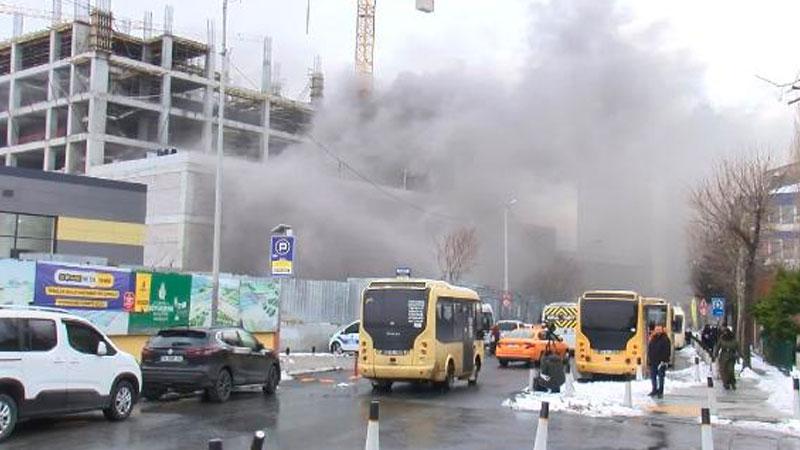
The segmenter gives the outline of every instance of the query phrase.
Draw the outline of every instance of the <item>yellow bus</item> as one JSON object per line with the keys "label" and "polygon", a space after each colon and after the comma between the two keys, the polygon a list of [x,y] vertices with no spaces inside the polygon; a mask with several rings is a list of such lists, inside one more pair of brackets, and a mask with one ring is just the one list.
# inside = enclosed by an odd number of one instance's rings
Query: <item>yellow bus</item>
{"label": "yellow bus", "polygon": [[[656,326],[661,326],[669,338],[671,344],[670,365],[673,365],[675,356],[674,346],[675,338],[672,331],[673,315],[673,309],[669,302],[662,298],[648,297],[642,298],[643,308],[644,323],[646,327],[646,342],[649,342],[652,329]],[[646,361],[645,367],[650,366]]]}
{"label": "yellow bus", "polygon": [[576,363],[577,375],[581,378],[590,378],[594,375],[611,375],[626,376],[635,375],[638,366],[643,364],[646,351],[645,330],[642,311],[642,298],[638,293],[631,291],[598,290],[585,292],[578,300],[578,321],[576,331]]}
{"label": "yellow bus", "polygon": [[482,306],[476,291],[451,285],[446,282],[418,279],[373,280],[362,295],[359,352],[359,369],[362,376],[371,380],[376,390],[389,390],[394,382],[400,381],[417,383],[432,382],[446,390],[450,389],[456,379],[467,380],[470,385],[476,384],[484,358],[483,337],[489,327],[482,318]]}

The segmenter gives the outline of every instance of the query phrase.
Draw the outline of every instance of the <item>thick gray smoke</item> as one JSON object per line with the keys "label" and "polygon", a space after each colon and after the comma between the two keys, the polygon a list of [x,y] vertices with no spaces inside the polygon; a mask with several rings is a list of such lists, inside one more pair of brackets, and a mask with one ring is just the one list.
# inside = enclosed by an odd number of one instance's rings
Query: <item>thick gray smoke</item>
{"label": "thick gray smoke", "polygon": [[267,267],[265,245],[252,245],[256,237],[262,241],[273,225],[282,222],[293,224],[300,239],[298,267],[301,276],[319,278],[391,275],[396,265],[412,265],[417,275],[438,276],[433,249],[434,238],[459,225],[477,226],[481,237],[480,261],[468,278],[499,287],[502,282],[502,205],[515,196],[511,225],[511,287],[524,290],[531,274],[554,257],[555,235],[532,225],[554,228],[559,248],[581,263],[587,287],[636,288],[648,293],[681,297],[687,292],[685,261],[686,192],[714,157],[758,142],[780,148],[786,137],[785,124],[766,123],[748,113],[713,110],[705,95],[703,67],[685,52],[664,50],[661,24],[633,34],[629,15],[612,0],[565,0],[531,8],[527,62],[513,85],[482,73],[465,73],[455,69],[432,73],[412,67],[365,103],[350,88],[328,97],[311,130],[314,138],[382,188],[365,183],[312,142],[292,147],[253,174],[242,168],[236,176],[236,202],[228,206],[226,232],[225,270],[252,272],[254,267]]}

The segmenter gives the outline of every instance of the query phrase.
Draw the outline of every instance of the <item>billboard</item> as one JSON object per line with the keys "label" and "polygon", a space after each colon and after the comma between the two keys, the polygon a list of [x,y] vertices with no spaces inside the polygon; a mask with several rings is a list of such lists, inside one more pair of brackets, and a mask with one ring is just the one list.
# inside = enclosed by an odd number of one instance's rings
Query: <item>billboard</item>
{"label": "billboard", "polygon": [[133,276],[130,270],[106,267],[72,265],[47,262],[37,262],[34,295],[34,305],[43,306],[95,310],[106,310],[129,311],[134,307]]}
{"label": "billboard", "polygon": [[192,276],[174,273],[144,272],[136,272],[136,287],[135,312],[130,314],[129,325],[129,333],[135,334],[145,332],[155,331],[160,329],[188,325],[191,300],[191,294]]}
{"label": "billboard", "polygon": [[[205,275],[193,275],[191,285],[191,293],[192,301],[189,319],[190,326],[211,326],[211,314],[213,283],[212,277]],[[222,276],[220,280],[217,324],[225,326],[238,326],[240,321],[239,296],[240,280],[229,276]]]}
{"label": "billboard", "polygon": [[0,305],[28,305],[34,300],[34,289],[36,266],[35,262],[29,261],[20,261],[8,259],[0,260]]}
{"label": "billboard", "polygon": [[239,293],[239,306],[242,326],[249,331],[263,332],[268,331],[277,331],[279,327],[279,308],[280,286],[275,280],[259,278],[248,278],[241,278]]}

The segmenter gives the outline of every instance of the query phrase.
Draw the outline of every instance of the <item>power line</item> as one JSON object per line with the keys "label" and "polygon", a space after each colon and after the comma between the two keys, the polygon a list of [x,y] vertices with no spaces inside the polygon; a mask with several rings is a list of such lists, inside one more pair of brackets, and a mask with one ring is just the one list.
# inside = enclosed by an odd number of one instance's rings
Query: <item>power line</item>
{"label": "power line", "polygon": [[362,173],[345,160],[339,156],[327,146],[316,139],[311,133],[307,134],[308,139],[329,156],[334,159],[343,167],[347,169],[363,181],[369,184],[375,189],[385,196],[405,205],[424,214],[440,218],[444,220],[461,223],[465,220],[462,218],[428,210],[413,202],[407,200],[392,192]]}

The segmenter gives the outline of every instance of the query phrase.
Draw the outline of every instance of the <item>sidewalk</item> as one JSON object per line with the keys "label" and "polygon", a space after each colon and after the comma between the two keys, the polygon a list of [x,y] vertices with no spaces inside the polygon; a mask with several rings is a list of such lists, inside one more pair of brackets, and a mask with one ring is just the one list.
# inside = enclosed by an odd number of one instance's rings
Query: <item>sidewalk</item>
{"label": "sidewalk", "polygon": [[[647,396],[650,389],[650,380],[632,381],[632,408],[625,407],[622,401],[625,383],[617,381],[599,381],[587,383],[576,383],[574,395],[531,393],[526,390],[504,402],[506,406],[519,410],[539,410],[542,401],[549,401],[551,410],[558,410],[596,417],[633,416],[667,416],[683,420],[699,421],[700,409],[707,406],[707,380],[709,365],[701,360],[699,382],[696,374],[694,364],[695,350],[691,346],[679,351],[675,369],[667,372],[664,399],[654,399]],[[752,357],[753,370],[747,369],[740,375],[741,367],[737,367],[737,391],[725,391],[721,382],[715,377],[716,408],[713,419],[715,424],[773,431],[800,436],[800,421],[792,417],[793,403],[792,378],[763,362],[757,355]]]}
{"label": "sidewalk", "polygon": [[354,362],[353,356],[349,355],[337,355],[329,353],[292,353],[288,356],[284,353],[280,353],[280,359],[283,379],[291,379],[295,377],[312,374],[343,370],[352,370]]}

